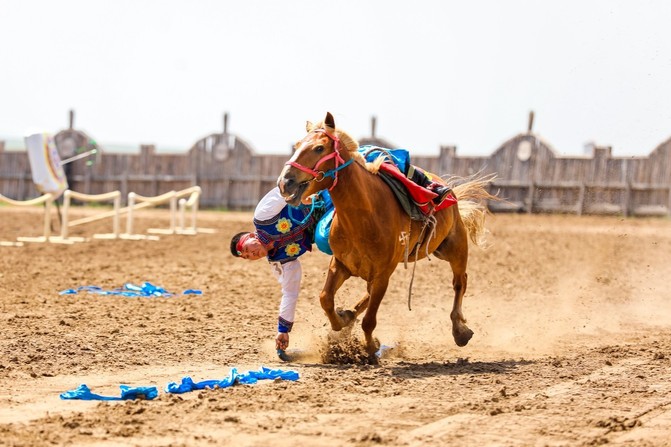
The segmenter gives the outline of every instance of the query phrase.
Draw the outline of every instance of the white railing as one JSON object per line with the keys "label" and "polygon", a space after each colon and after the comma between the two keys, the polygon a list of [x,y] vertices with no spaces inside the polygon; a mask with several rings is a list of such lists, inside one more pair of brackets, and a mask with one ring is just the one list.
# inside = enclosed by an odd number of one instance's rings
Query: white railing
{"label": "white railing", "polygon": [[[195,186],[180,191],[173,191],[154,197],[145,197],[132,192],[128,194],[128,206],[121,208],[121,193],[117,191],[94,195],[85,194],[69,190],[65,190],[60,236],[51,236],[51,208],[56,198],[51,194],[46,194],[38,198],[26,201],[16,201],[0,195],[0,202],[18,206],[31,206],[41,204],[45,204],[44,219],[44,235],[40,237],[23,237],[17,238],[18,243],[14,242],[0,242],[0,245],[22,245],[22,242],[42,242],[65,243],[69,244],[87,240],[86,238],[69,236],[70,228],[111,217],[112,221],[112,233],[104,234],[94,234],[92,238],[101,239],[126,239],[137,240],[141,239],[158,240],[158,236],[134,234],[134,219],[137,210],[170,202],[170,221],[169,228],[165,229],[149,228],[148,233],[190,235],[194,235],[198,233],[214,233],[211,229],[197,227],[196,219],[201,191],[201,187]],[[82,218],[70,220],[71,199],[87,202],[113,201],[113,209]],[[120,232],[120,218],[123,213],[127,213],[126,230],[125,234]],[[191,209],[190,226],[185,226],[187,209]]]}
{"label": "white railing", "polygon": [[[196,186],[182,191],[183,195],[189,195],[189,199],[181,198],[179,200],[179,225],[177,231],[178,234],[191,235],[199,233],[214,233],[214,230],[205,228],[198,228],[196,224],[196,219],[201,191],[200,187]],[[185,227],[185,219],[186,211],[189,207],[191,210],[191,223],[190,227]]]}
{"label": "white railing", "polygon": [[[70,190],[65,190],[64,195],[61,228],[61,235],[57,242],[82,242],[86,238],[78,237],[69,237],[69,228],[92,222],[110,217],[113,219],[113,226],[112,233],[108,234],[94,234],[93,237],[99,239],[116,239],[120,236],[119,225],[121,195],[120,191],[114,191],[107,193],[92,195],[80,193]],[[69,221],[69,212],[72,199],[89,202],[113,201],[113,210],[109,212],[99,213],[85,218]]]}
{"label": "white railing", "polygon": [[[159,205],[168,202],[170,203],[170,221],[169,228],[149,228],[147,233],[173,235],[171,234],[193,235],[200,233],[210,233],[215,232],[211,229],[199,228],[196,225],[196,218],[200,196],[202,191],[198,185],[179,191],[171,191],[162,195],[154,197],[149,197],[141,196],[135,193],[129,193],[128,198],[128,206],[136,209],[152,205]],[[134,224],[133,220],[135,215],[131,210],[128,214],[127,219],[126,232],[122,237],[131,239],[152,238],[149,236],[134,234]],[[191,227],[185,227],[185,217],[187,208],[191,208]]]}
{"label": "white railing", "polygon": [[18,242],[0,241],[0,245],[5,246],[18,246],[22,245],[22,242],[47,242],[51,239],[51,208],[55,198],[53,194],[48,193],[39,197],[25,201],[19,201],[8,198],[0,194],[0,202],[6,203],[10,205],[24,207],[44,204],[43,236],[35,237],[17,237]]}

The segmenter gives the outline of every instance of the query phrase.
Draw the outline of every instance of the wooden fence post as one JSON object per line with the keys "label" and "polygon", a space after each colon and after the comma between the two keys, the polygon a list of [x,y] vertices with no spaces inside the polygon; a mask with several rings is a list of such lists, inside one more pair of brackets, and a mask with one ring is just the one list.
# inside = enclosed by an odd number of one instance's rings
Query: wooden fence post
{"label": "wooden fence post", "polygon": [[579,190],[579,195],[577,209],[577,215],[580,216],[583,214],[585,197],[586,187],[586,186],[584,179],[581,183]]}
{"label": "wooden fence post", "polygon": [[456,146],[452,145],[446,145],[444,146],[440,146],[439,159],[438,163],[439,169],[439,173],[447,173],[451,175],[455,174],[453,171],[454,163],[454,159],[456,155]]}

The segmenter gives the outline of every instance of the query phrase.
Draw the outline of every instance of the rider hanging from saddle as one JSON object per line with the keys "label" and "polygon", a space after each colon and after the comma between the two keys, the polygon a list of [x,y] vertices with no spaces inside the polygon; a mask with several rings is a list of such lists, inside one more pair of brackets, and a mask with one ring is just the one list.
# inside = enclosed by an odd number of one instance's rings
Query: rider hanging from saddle
{"label": "rider hanging from saddle", "polygon": [[[320,250],[332,255],[328,246],[328,230],[315,240],[317,223],[328,228],[333,215],[333,205],[327,191],[322,191],[314,197],[311,205],[289,206],[280,194],[279,190],[276,186],[262,198],[255,209],[253,222],[255,227],[255,232],[240,232],[233,236],[230,243],[230,249],[233,256],[249,260],[256,260],[266,257],[271,265],[271,270],[281,286],[282,295],[279,311],[277,335],[275,341],[278,352],[286,350],[289,344],[289,336],[295,317],[296,304],[299,295],[302,273],[299,257],[312,249],[312,244],[316,242]],[[359,151],[371,162],[383,153],[389,155],[394,165],[413,183],[435,194],[433,201],[435,206],[440,205],[452,191],[449,187],[432,179],[431,175],[419,168],[410,164],[408,151],[404,149],[383,149],[364,145]]]}

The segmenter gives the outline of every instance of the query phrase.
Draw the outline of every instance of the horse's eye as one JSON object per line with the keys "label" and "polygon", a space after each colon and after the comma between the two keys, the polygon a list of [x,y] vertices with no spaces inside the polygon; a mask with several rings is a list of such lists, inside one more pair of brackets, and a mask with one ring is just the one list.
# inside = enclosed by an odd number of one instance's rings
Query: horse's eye
{"label": "horse's eye", "polygon": [[322,145],[317,145],[319,146],[315,146],[314,149],[315,152],[320,153],[324,151],[324,146]]}

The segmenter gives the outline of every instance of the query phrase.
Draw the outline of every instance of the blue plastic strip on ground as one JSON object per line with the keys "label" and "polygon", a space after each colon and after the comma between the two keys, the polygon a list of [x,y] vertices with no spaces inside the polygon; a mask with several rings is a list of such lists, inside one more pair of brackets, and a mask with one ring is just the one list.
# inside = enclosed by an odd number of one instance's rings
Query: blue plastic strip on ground
{"label": "blue plastic strip on ground", "polygon": [[[131,283],[127,283],[122,287],[111,290],[106,290],[97,286],[81,286],[75,289],[66,289],[58,293],[61,295],[67,295],[76,294],[80,292],[85,292],[103,295],[108,295],[132,297],[171,297],[176,295],[161,287],[145,282],[140,286]],[[202,291],[195,289],[186,289],[181,295],[201,295]]]}
{"label": "blue plastic strip on ground", "polygon": [[238,373],[236,368],[232,368],[229,377],[219,380],[208,380],[195,382],[188,376],[183,378],[180,384],[172,382],[166,386],[165,391],[169,393],[179,394],[196,390],[211,389],[216,387],[221,388],[229,387],[237,383],[242,384],[254,384],[259,380],[267,379],[272,380],[279,379],[295,381],[299,379],[299,374],[295,371],[289,370],[273,369],[263,367],[258,371],[250,371],[246,373]]}
{"label": "blue plastic strip on ground", "polygon": [[[257,371],[249,371],[245,373],[238,373],[236,368],[232,368],[228,377],[218,380],[207,380],[195,382],[188,376],[183,378],[180,384],[172,382],[165,387],[165,393],[180,394],[196,390],[224,388],[239,384],[254,384],[259,380],[267,379],[272,380],[278,379],[294,381],[299,379],[298,372],[291,370],[271,369],[263,366]],[[77,389],[64,392],[59,397],[64,400],[90,400],[113,401],[142,399],[153,400],[158,396],[158,389],[154,387],[130,387],[126,385],[120,385],[121,396],[106,396],[92,393],[87,385],[81,384]]]}
{"label": "blue plastic strip on ground", "polygon": [[97,394],[91,392],[87,385],[83,384],[76,389],[64,392],[60,396],[61,399],[66,400],[98,400],[111,401],[130,400],[141,399],[152,400],[158,396],[158,389],[155,387],[131,387],[124,385],[120,385],[121,393],[120,397],[112,396],[105,396]]}

